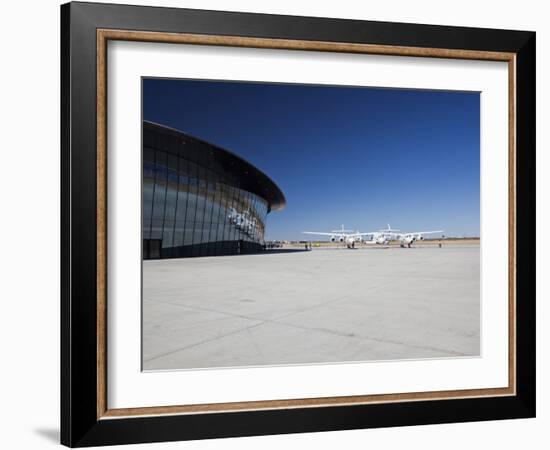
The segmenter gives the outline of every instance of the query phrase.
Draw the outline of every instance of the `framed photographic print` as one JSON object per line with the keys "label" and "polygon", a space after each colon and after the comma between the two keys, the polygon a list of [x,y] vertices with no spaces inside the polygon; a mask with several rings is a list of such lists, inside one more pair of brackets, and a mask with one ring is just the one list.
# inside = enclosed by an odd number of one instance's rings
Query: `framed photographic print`
{"label": "framed photographic print", "polygon": [[70,447],[532,417],[535,413],[535,33],[529,32],[69,2],[61,7],[62,99],[62,194],[61,441]]}

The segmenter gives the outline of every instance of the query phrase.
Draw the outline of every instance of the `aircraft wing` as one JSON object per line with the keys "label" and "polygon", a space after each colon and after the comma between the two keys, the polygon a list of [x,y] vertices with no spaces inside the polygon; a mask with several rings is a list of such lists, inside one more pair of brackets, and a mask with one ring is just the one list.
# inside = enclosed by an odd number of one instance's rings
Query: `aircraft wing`
{"label": "aircraft wing", "polygon": [[343,234],[341,233],[336,233],[318,232],[304,231],[301,233],[306,234],[318,235],[329,236],[335,236]]}
{"label": "aircraft wing", "polygon": [[405,233],[408,235],[419,235],[428,234],[443,233],[443,230],[437,230],[435,231],[423,231],[417,232]]}

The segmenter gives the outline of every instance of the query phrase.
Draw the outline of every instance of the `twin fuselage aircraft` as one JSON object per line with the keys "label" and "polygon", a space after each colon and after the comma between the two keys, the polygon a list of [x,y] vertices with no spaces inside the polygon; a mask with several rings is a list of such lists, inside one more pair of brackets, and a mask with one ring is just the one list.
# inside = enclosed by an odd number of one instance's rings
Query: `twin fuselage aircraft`
{"label": "twin fuselage aircraft", "polygon": [[[401,247],[410,247],[415,241],[424,239],[424,235],[430,234],[443,233],[443,230],[431,231],[425,231],[405,233],[399,233],[400,230],[392,229],[388,223],[388,228],[377,231],[362,233],[358,231],[346,230],[343,224],[340,230],[334,230],[330,232],[319,232],[305,231],[302,233],[312,235],[329,236],[331,242],[338,242],[345,243],[348,249],[355,248],[355,243],[360,243],[382,245],[387,245],[392,241],[399,241]],[[371,240],[365,240],[365,236],[371,236]]]}

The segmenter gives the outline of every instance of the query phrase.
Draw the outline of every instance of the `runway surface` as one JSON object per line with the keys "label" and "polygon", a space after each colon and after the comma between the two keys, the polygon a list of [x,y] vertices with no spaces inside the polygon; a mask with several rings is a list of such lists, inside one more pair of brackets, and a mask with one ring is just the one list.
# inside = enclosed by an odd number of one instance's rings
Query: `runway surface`
{"label": "runway surface", "polygon": [[477,356],[480,351],[480,254],[478,245],[466,246],[399,248],[373,248],[352,250],[324,249],[303,252],[143,261],[143,364],[145,370],[300,364],[379,360]]}

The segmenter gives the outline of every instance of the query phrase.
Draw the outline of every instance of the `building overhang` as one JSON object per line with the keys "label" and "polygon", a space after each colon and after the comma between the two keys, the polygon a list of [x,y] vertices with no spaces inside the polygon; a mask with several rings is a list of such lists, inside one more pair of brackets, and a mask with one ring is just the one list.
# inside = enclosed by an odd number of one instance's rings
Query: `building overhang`
{"label": "building overhang", "polygon": [[[163,125],[148,121],[143,121],[143,127],[159,131],[166,134],[179,138],[183,143],[190,140],[200,143],[205,146],[205,150],[211,152],[211,154],[223,167],[225,171],[239,179],[241,184],[239,187],[260,197],[266,200],[269,211],[274,211],[283,209],[286,204],[286,200],[284,194],[274,181],[263,172],[241,157],[226,149],[183,132]],[[180,152],[186,151],[183,144]]]}

